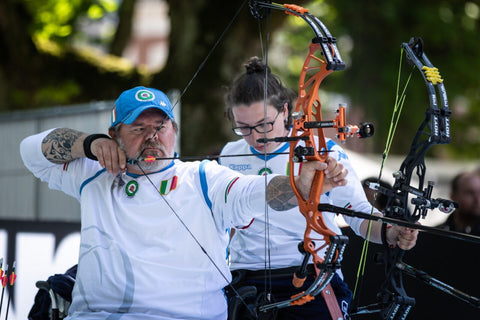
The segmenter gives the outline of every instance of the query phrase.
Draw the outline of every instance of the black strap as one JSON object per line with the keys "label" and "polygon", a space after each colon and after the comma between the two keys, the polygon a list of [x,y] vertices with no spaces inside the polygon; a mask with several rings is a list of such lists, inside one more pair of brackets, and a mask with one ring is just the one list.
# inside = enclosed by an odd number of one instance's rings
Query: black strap
{"label": "black strap", "polygon": [[94,155],[92,154],[91,149],[91,145],[93,141],[100,138],[104,138],[111,139],[111,137],[105,134],[92,134],[88,136],[87,136],[84,141],[83,144],[84,152],[86,157],[93,160],[98,161],[98,158]]}
{"label": "black strap", "polygon": [[[298,267],[286,267],[288,268],[272,269],[267,271],[263,270],[254,270],[256,271],[248,270],[236,270],[231,273],[241,271],[245,273],[244,277],[247,279],[260,279],[264,278],[266,274],[270,275],[274,278],[290,276],[293,276],[294,272],[296,271]],[[317,275],[313,264],[308,264],[306,271],[308,276],[312,276]]]}

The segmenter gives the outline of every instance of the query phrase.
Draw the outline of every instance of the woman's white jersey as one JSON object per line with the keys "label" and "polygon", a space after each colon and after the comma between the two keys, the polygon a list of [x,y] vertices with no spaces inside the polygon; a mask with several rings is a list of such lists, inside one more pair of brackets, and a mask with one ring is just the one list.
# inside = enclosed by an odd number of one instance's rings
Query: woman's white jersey
{"label": "woman's white jersey", "polygon": [[[306,224],[305,219],[297,207],[287,211],[278,212],[269,208],[264,215],[257,217],[250,223],[236,229],[230,244],[230,268],[234,270],[238,269],[259,270],[270,268],[274,269],[295,266],[299,266],[303,258],[302,254],[297,249],[299,243],[303,240]],[[284,153],[286,154],[265,155],[258,152],[247,144],[243,138],[225,145],[220,155],[250,154],[254,156],[220,157],[220,163],[229,168],[245,174],[263,175],[268,174],[277,174],[288,175],[289,168],[288,161],[289,143],[284,143],[271,153]],[[336,206],[349,208],[371,214],[372,207],[366,197],[360,182],[344,150],[337,143],[330,139],[325,139],[330,156],[342,163],[348,171],[346,186],[335,188],[321,197],[321,202],[332,204]],[[323,218],[328,228],[340,235],[341,231],[334,219],[335,213],[323,212]],[[360,234],[360,225],[363,220],[357,218],[343,217],[356,234]],[[268,243],[266,239],[266,222],[268,218]],[[299,167],[297,164],[294,169],[297,176]],[[268,247],[268,258],[266,254],[266,243]],[[322,244],[320,242],[316,242],[317,247]]]}

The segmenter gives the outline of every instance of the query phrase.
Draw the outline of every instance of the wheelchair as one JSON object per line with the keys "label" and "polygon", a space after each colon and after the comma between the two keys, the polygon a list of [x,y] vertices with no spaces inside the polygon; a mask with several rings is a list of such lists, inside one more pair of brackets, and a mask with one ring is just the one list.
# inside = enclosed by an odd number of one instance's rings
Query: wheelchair
{"label": "wheelchair", "polygon": [[39,289],[35,297],[34,305],[32,307],[28,315],[28,320],[63,320],[67,315],[72,299],[71,293],[76,280],[77,265],[75,265],[62,274],[56,274],[49,277],[47,281],[37,281],[35,286]]}

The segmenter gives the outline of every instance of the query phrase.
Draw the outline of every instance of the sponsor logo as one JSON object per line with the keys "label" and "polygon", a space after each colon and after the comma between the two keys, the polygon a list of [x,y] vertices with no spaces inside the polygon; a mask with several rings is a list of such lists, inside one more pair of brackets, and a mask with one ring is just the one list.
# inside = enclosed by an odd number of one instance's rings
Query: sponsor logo
{"label": "sponsor logo", "polygon": [[230,163],[229,168],[236,171],[245,171],[253,168],[251,166],[250,164],[231,164]]}

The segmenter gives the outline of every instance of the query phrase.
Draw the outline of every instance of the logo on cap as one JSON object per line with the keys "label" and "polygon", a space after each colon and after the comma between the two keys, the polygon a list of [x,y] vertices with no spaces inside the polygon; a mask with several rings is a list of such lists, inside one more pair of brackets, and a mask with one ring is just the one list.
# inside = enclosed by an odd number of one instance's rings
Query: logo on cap
{"label": "logo on cap", "polygon": [[155,99],[155,96],[153,92],[146,90],[140,90],[136,93],[135,98],[139,101],[150,101]]}

